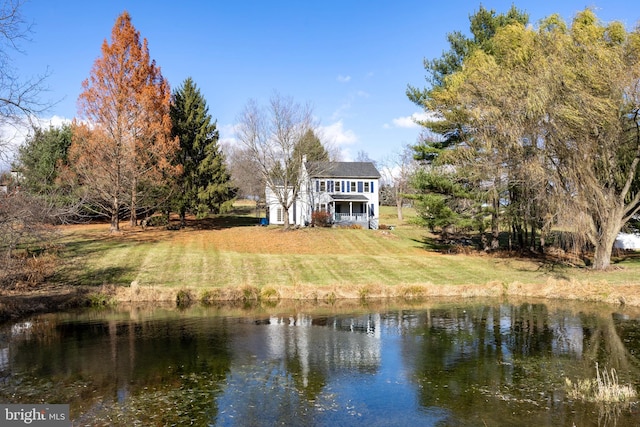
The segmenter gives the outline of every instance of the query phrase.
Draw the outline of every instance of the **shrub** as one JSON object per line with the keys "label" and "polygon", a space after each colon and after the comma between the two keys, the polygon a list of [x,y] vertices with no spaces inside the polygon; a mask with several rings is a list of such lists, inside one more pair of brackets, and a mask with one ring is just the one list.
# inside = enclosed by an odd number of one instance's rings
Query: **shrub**
{"label": "shrub", "polygon": [[207,290],[203,291],[200,298],[200,302],[205,305],[209,305],[214,303],[215,302],[220,299],[221,294],[219,289],[214,289],[210,290]]}
{"label": "shrub", "polygon": [[277,290],[272,287],[266,287],[261,290],[260,295],[260,300],[275,300],[279,299],[279,294]]}
{"label": "shrub", "polygon": [[88,296],[87,302],[88,306],[93,307],[99,307],[112,306],[116,305],[116,302],[112,296],[101,293],[93,293]]}
{"label": "shrub", "polygon": [[336,295],[334,292],[330,292],[329,294],[325,296],[325,301],[330,304],[332,305],[335,304],[335,303],[337,299]]}
{"label": "shrub", "polygon": [[183,308],[187,307],[191,305],[193,301],[193,298],[191,294],[188,290],[182,289],[177,292],[176,297],[176,306],[179,308]]}
{"label": "shrub", "polygon": [[245,286],[241,289],[242,295],[242,299],[244,302],[251,301],[258,301],[259,299],[260,293],[259,289],[253,286]]}
{"label": "shrub", "polygon": [[425,289],[422,287],[418,285],[411,285],[402,289],[402,297],[405,299],[421,299],[423,298],[425,293]]}
{"label": "shrub", "polygon": [[168,224],[167,217],[164,215],[155,215],[147,219],[147,226],[153,226],[151,227],[158,226],[163,226]]}
{"label": "shrub", "polygon": [[322,227],[326,227],[330,226],[331,222],[331,217],[329,213],[325,211],[316,211],[312,213],[312,225],[315,226]]}

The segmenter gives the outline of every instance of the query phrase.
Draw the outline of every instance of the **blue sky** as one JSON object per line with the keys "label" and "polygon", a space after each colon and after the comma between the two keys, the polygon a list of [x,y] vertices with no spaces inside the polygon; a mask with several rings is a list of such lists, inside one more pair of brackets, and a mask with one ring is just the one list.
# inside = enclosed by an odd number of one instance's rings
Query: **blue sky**
{"label": "blue sky", "polygon": [[[14,54],[14,64],[24,78],[48,72],[46,99],[55,103],[44,118],[53,117],[71,119],[77,115],[77,98],[105,39],[109,40],[112,27],[118,15],[126,10],[131,14],[133,24],[148,41],[150,53],[174,89],[191,76],[202,92],[225,141],[233,145],[233,124],[244,106],[251,97],[264,105],[275,92],[301,103],[310,103],[323,130],[324,139],[340,149],[344,160],[351,160],[362,150],[373,159],[383,161],[415,141],[421,129],[412,125],[410,118],[421,111],[405,97],[406,84],[424,86],[423,58],[438,58],[447,47],[446,33],[458,30],[468,33],[469,15],[478,9],[480,1],[420,1],[303,1],[202,1],[28,0],[22,10],[25,19],[34,24],[31,40],[22,44],[23,54]],[[483,5],[498,12],[507,11],[512,4],[528,12],[532,24],[553,13],[559,13],[569,22],[578,11],[591,6],[602,21],[620,20],[631,30],[640,20],[640,10],[628,1],[484,1]]]}

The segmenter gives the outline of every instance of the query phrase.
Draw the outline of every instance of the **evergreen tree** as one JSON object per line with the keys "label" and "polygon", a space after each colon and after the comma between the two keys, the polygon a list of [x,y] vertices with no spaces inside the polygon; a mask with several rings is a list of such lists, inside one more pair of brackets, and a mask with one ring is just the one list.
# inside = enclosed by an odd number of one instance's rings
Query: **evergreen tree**
{"label": "evergreen tree", "polygon": [[318,137],[312,129],[308,129],[294,148],[294,158],[302,160],[305,156],[307,161],[320,162],[325,162],[329,161],[329,154]]}
{"label": "evergreen tree", "polygon": [[68,151],[72,141],[72,134],[71,125],[65,124],[58,128],[52,126],[48,129],[36,128],[34,132],[19,149],[15,168],[19,170],[22,177],[21,184],[29,193],[42,194],[48,193],[60,186],[58,180],[60,170],[68,164]]}
{"label": "evergreen tree", "polygon": [[187,78],[182,85],[174,92],[170,112],[172,123],[172,132],[174,137],[178,137],[180,146],[177,156],[176,161],[182,168],[182,172],[178,176],[176,182],[178,189],[175,201],[183,224],[187,212],[193,212],[199,217],[203,217],[209,212],[219,213],[227,209],[234,197],[234,192],[226,166],[224,156],[218,145],[219,135],[216,124],[209,113],[206,101],[191,78]]}
{"label": "evergreen tree", "polygon": [[[444,112],[428,108],[435,97],[457,83],[451,78],[462,69],[462,65],[476,52],[492,53],[495,49],[494,35],[501,29],[511,25],[526,25],[529,19],[528,14],[512,6],[507,13],[497,13],[480,5],[480,9],[469,17],[471,38],[458,31],[448,34],[450,49],[444,52],[440,58],[425,61],[426,78],[431,87],[419,88],[409,85],[406,93],[409,99],[432,114],[420,124],[426,128],[425,136],[415,147],[415,159],[427,166],[414,177],[414,184],[419,191],[416,204],[425,224],[431,227],[463,229],[474,227],[483,234],[487,224],[482,220],[485,215],[491,215],[491,248],[497,248],[501,193],[505,191],[502,170],[486,166],[493,163],[491,150],[470,155],[468,149],[470,145],[469,135],[473,130],[468,123],[468,111],[462,105]],[[459,155],[472,158],[471,167],[465,168],[461,166]],[[492,181],[495,185],[488,191],[477,184]],[[454,163],[456,168],[446,167]]]}
{"label": "evergreen tree", "polygon": [[40,204],[48,209],[55,209],[50,214],[56,218],[47,220],[64,221],[81,213],[81,205],[85,202],[82,189],[78,186],[70,172],[69,155],[69,150],[72,143],[72,126],[64,123],[61,127],[35,128],[33,134],[29,136],[19,148],[17,157],[12,167],[19,172],[19,183],[21,190],[34,199],[38,199]]}

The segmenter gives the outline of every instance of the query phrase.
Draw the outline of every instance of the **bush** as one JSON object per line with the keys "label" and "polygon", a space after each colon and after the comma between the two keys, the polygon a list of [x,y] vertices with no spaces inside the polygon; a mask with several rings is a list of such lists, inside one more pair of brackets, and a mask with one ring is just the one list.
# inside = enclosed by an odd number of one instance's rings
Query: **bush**
{"label": "bush", "polygon": [[312,225],[314,226],[323,227],[327,227],[331,225],[331,217],[329,213],[325,211],[316,211],[312,213]]}
{"label": "bush", "polygon": [[163,226],[168,224],[167,217],[164,215],[155,215],[147,219],[147,226],[155,227],[159,226]]}
{"label": "bush", "polygon": [[275,300],[279,299],[279,294],[277,290],[271,287],[264,287],[260,292],[260,300]]}
{"label": "bush", "polygon": [[189,307],[192,303],[194,299],[192,295],[188,290],[182,289],[177,292],[176,297],[176,306],[179,308],[184,308]]}

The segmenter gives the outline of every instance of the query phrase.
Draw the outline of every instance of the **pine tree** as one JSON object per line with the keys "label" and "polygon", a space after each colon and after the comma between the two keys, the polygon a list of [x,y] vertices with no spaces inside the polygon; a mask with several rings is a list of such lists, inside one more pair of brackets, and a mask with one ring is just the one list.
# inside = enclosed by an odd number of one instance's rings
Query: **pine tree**
{"label": "pine tree", "polygon": [[23,145],[19,147],[18,154],[14,167],[19,170],[22,177],[21,185],[28,191],[35,194],[47,194],[57,189],[60,170],[68,164],[68,152],[72,138],[71,124],[65,124],[60,127],[39,128],[35,128],[34,133],[26,139]]}
{"label": "pine tree", "polygon": [[318,137],[312,129],[309,129],[303,136],[294,148],[294,158],[302,160],[305,157],[307,161],[320,162],[325,162],[329,161],[329,154]]}
{"label": "pine tree", "polygon": [[209,113],[206,101],[191,78],[187,78],[181,87],[174,92],[170,113],[172,121],[172,134],[179,139],[180,146],[175,162],[182,167],[182,173],[177,176],[176,183],[178,189],[175,201],[183,224],[187,212],[193,212],[199,217],[203,217],[210,211],[217,213],[224,211],[233,199],[235,192],[230,181],[230,175],[227,171],[224,156],[218,145],[219,135],[216,124]]}

